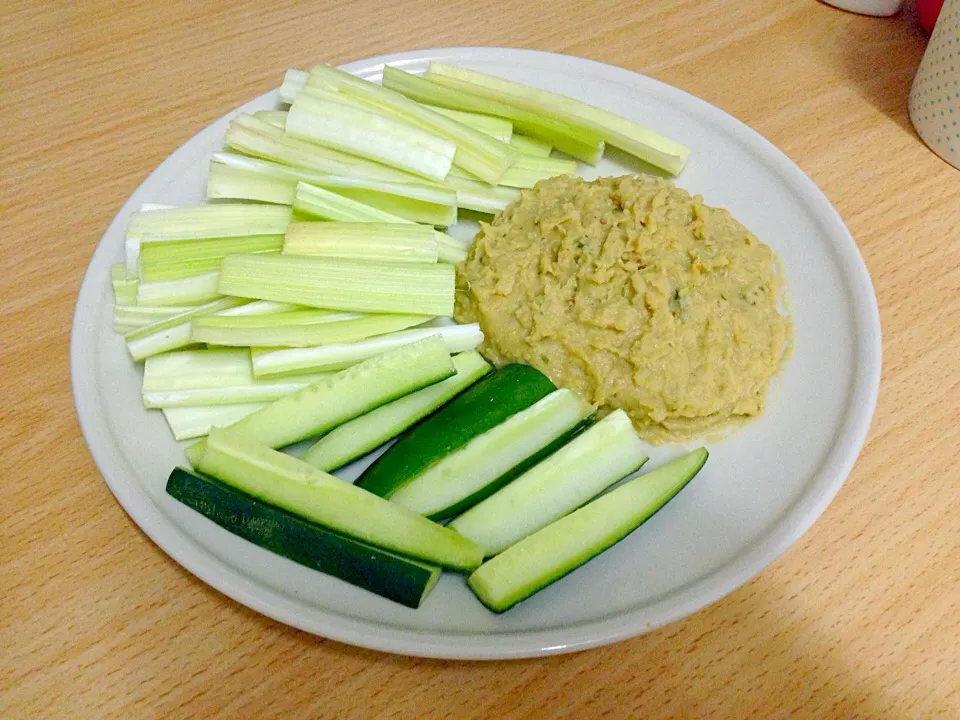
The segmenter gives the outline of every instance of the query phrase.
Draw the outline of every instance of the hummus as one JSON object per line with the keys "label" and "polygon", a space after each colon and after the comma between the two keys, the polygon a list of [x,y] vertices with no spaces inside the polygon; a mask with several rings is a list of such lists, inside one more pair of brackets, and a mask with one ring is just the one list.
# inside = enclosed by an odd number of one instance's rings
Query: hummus
{"label": "hummus", "polygon": [[653,443],[680,440],[709,433],[762,412],[766,388],[790,346],[791,322],[777,307],[782,281],[776,254],[724,210],[703,205],[702,200],[662,179],[643,175],[589,180],[563,176],[541,182],[482,227],[458,273],[456,320],[479,323],[486,337],[481,350],[493,363],[525,362],[541,370],[559,386],[572,389],[603,409],[623,408],[642,437]]}

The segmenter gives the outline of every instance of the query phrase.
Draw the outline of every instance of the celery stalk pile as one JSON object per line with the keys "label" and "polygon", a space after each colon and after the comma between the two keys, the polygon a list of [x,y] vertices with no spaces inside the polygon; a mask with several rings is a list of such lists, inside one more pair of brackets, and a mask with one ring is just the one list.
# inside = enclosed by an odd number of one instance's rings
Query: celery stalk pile
{"label": "celery stalk pile", "polygon": [[[581,101],[451,65],[432,61],[423,77],[385,66],[381,83],[370,82],[328,65],[285,73],[277,108],[233,116],[224,133],[222,149],[209,158],[205,204],[190,207],[144,204],[127,219],[124,260],[110,268],[114,299],[113,328],[123,337],[132,360],[146,363],[142,389],[144,406],[162,410],[176,439],[194,438],[260,412],[267,404],[303,391],[332,373],[432,338],[452,355],[471,352],[484,340],[478,325],[454,325],[455,264],[465,260],[469,245],[444,231],[457,223],[460,209],[488,215],[501,211],[544,178],[578,174],[578,161],[596,165],[608,143],[675,175],[682,169],[690,151],[658,133]],[[438,386],[397,407],[419,402],[428,407],[444,394]],[[472,373],[486,372],[478,355]]]}

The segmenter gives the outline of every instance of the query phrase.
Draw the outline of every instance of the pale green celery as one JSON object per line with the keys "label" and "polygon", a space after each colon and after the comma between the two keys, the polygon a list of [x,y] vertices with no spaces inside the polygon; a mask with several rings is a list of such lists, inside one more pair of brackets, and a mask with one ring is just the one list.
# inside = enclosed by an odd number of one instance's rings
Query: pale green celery
{"label": "pale green celery", "polygon": [[223,295],[297,303],[319,308],[361,312],[452,316],[454,297],[454,267],[445,263],[375,263],[332,258],[283,255],[248,255],[230,255],[222,260],[218,289]]}
{"label": "pale green celery", "polygon": [[[521,156],[507,171],[501,180],[501,186],[515,188],[532,188],[538,181],[562,175],[568,175],[572,176],[577,174],[577,166],[576,161],[558,158],[546,158],[527,156]],[[458,168],[453,168],[447,178],[457,177],[476,180],[479,179],[469,175]]]}
{"label": "pale green celery", "polygon": [[233,200],[245,200],[289,206],[293,205],[298,179],[290,177],[269,176],[218,162],[212,159],[209,163],[206,190],[206,197],[210,200],[228,199]]}
{"label": "pale green celery", "polygon": [[394,182],[406,182],[423,183],[423,178],[374,162],[335,150],[285,136],[283,130],[251,115],[239,115],[229,123],[224,139],[224,147],[232,151],[286,165],[314,170],[318,172],[343,176],[371,178]]}
{"label": "pale green celery", "polygon": [[220,311],[215,314],[219,316],[232,317],[259,315],[266,315],[304,310],[309,309],[305,306],[292,303],[288,303],[265,300],[256,300]]}
{"label": "pale green celery", "polygon": [[425,105],[429,109],[482,132],[504,143],[512,144],[513,127],[511,121],[493,116],[450,109],[437,106]]}
{"label": "pale green celery", "polygon": [[120,334],[125,334],[144,326],[183,313],[193,308],[186,306],[164,307],[155,307],[131,305],[113,305],[113,330]]}
{"label": "pale green celery", "polygon": [[135,305],[138,281],[137,275],[128,271],[125,263],[119,263],[111,266],[111,283],[113,288],[115,303],[122,305]]}
{"label": "pale green celery", "polygon": [[444,138],[378,113],[340,102],[301,93],[291,106],[286,123],[286,135],[356,155],[433,180],[442,180],[449,170],[457,149],[455,144]]}
{"label": "pale green celery", "polygon": [[254,317],[233,317],[211,316],[196,318],[192,323],[191,337],[196,342],[222,346],[234,346],[305,347],[353,342],[419,325],[432,320],[432,316],[414,315],[361,315],[321,310],[306,310],[296,312]]}
{"label": "pale green celery", "polygon": [[413,224],[386,223],[306,222],[293,222],[288,226],[283,246],[283,254],[324,256],[394,262],[436,262],[438,258],[438,233],[428,226]]}
{"label": "pale green celery", "polygon": [[332,471],[369,452],[403,431],[444,404],[493,369],[475,350],[456,355],[452,360],[457,373],[452,377],[401,398],[337,427],[327,434],[300,456],[307,463],[325,471]]}
{"label": "pale green celery", "polygon": [[521,156],[502,178],[501,184],[507,187],[518,188],[532,188],[541,180],[563,175],[573,176],[577,175],[577,165],[575,161],[560,158]]}
{"label": "pale green celery", "polygon": [[286,122],[287,111],[281,110],[258,110],[253,113],[253,116],[279,128],[284,130]]}
{"label": "pale green celery", "polygon": [[142,391],[143,402],[146,408],[186,407],[274,401],[325,378],[325,374],[308,374],[271,381],[254,379],[248,350],[215,349],[174,352],[146,358]]}
{"label": "pale green celery", "polygon": [[124,338],[129,352],[135,361],[143,360],[149,356],[188,346],[193,342],[190,337],[190,322],[192,318],[238,307],[250,302],[244,298],[226,297],[193,308],[185,312],[145,326],[126,334]]}
{"label": "pale green celery", "polygon": [[230,387],[235,385],[252,384],[254,380],[249,349],[208,349],[178,351],[150,357],[145,360],[142,387],[143,392],[165,391],[187,389]]}
{"label": "pale green celery", "polygon": [[282,248],[284,235],[280,234],[272,235],[254,235],[246,237],[233,237],[143,244],[140,251],[140,278],[145,281],[182,278],[219,269],[220,260],[226,255],[245,252],[277,252]]}
{"label": "pale green celery", "polygon": [[142,395],[144,407],[149,409],[164,408],[210,406],[273,402],[305,388],[327,375],[322,373],[268,380],[258,380],[250,384],[215,388],[202,388],[156,391],[144,391]]}
{"label": "pale green celery", "polygon": [[521,154],[534,157],[550,157],[553,148],[550,144],[537,139],[517,134],[511,137],[510,142],[511,146]]}
{"label": "pale green celery", "polygon": [[197,406],[170,408],[163,408],[164,416],[176,440],[185,440],[205,436],[215,427],[225,427],[234,423],[265,406],[266,403],[245,403],[239,404],[208,406]]}
{"label": "pale green celery", "polygon": [[639,124],[579,100],[468,69],[440,62],[430,62],[426,77],[438,83],[512,105],[533,112],[557,118],[563,122],[596,132],[608,143],[676,176],[683,168],[689,155],[689,148]]}
{"label": "pale green celery", "polygon": [[518,154],[509,146],[471,127],[435,112],[421,104],[410,100],[401,94],[367,81],[328,65],[320,65],[311,71],[306,87],[331,88],[337,92],[361,101],[378,111],[416,127],[431,135],[442,137],[454,145],[456,152],[452,162],[491,183],[496,183]]}
{"label": "pale green celery", "polygon": [[294,304],[269,301],[251,301],[241,298],[227,297],[196,307],[187,309],[182,313],[137,329],[125,335],[125,340],[129,351],[134,360],[142,360],[150,356],[192,345],[191,332],[191,321],[197,317],[215,314],[225,316],[249,316],[303,310],[303,306]]}
{"label": "pale green celery", "polygon": [[[211,160],[208,184],[208,197],[226,197],[230,192],[241,193],[247,199],[293,203],[297,181],[303,181],[411,221],[443,226],[454,224],[457,219],[456,193],[443,185],[423,180],[402,183],[369,178],[328,174],[302,168],[296,168],[263,160],[230,153],[215,153]],[[282,186],[259,183],[257,178],[274,179],[284,182]],[[212,187],[215,179],[223,178],[219,187]],[[222,166],[231,166],[228,174]]]}
{"label": "pale green celery", "polygon": [[549,143],[557,149],[594,166],[604,154],[604,140],[594,131],[571,125],[551,117],[524,110],[514,106],[478,95],[438,84],[428,77],[420,77],[389,66],[384,68],[383,85],[422,103],[505,118],[512,121],[514,132],[519,132]]}
{"label": "pale green celery", "polygon": [[193,305],[210,302],[224,295],[218,291],[219,275],[218,270],[189,277],[171,280],[161,280],[139,283],[137,294],[137,304],[149,306],[160,306]]}
{"label": "pale green celery", "polygon": [[132,273],[137,272],[141,244],[256,235],[282,234],[291,217],[291,210],[287,207],[230,203],[170,208],[136,212],[131,215],[127,226],[125,244],[127,270]]}
{"label": "pale green celery", "polygon": [[292,177],[270,176],[211,160],[207,173],[207,200],[250,200],[278,205],[293,205],[293,200],[297,194],[297,179]]}
{"label": "pale green celery", "polygon": [[308,72],[295,69],[288,69],[285,74],[283,82],[279,91],[280,101],[288,105],[292,104],[298,95],[305,87],[309,76]]}
{"label": "pale green celery", "polygon": [[252,360],[254,375],[258,377],[283,376],[308,372],[328,372],[344,369],[368,359],[435,335],[440,336],[451,354],[474,349],[483,341],[483,335],[477,323],[465,325],[445,325],[407,330],[352,343],[305,348],[275,349],[252,349]]}
{"label": "pale green celery", "polygon": [[484,213],[495,213],[502,210],[521,196],[519,190],[513,188],[500,186],[492,186],[477,179],[461,177],[450,174],[444,182],[457,192],[458,207]]}
{"label": "pale green celery", "polygon": [[436,231],[435,234],[438,250],[438,258],[440,261],[454,264],[461,262],[466,258],[467,250],[470,243],[465,243],[443,232]]}
{"label": "pale green celery", "polygon": [[303,217],[342,222],[376,222],[413,223],[406,219],[344,196],[301,181],[298,185],[293,207],[296,217]]}

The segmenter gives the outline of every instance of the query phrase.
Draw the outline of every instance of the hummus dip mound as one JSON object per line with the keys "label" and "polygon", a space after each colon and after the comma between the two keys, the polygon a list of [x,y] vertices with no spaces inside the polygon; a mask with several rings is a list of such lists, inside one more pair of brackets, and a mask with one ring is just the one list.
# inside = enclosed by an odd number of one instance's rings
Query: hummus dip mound
{"label": "hummus dip mound", "polygon": [[666,180],[648,175],[586,180],[563,176],[540,182],[480,229],[458,275],[456,319],[461,322],[479,322],[486,338],[480,351],[497,365],[519,360],[540,369],[559,386],[572,389],[603,409],[621,408],[630,416],[639,434],[652,443],[681,440],[715,431],[762,412],[766,387],[790,347],[791,321],[777,309],[781,277],[777,255],[723,209],[713,208]]}

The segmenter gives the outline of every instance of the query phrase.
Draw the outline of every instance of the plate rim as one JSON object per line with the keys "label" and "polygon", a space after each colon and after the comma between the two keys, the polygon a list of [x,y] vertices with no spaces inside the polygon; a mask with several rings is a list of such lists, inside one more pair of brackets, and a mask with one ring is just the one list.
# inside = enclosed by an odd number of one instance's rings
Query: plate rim
{"label": "plate rim", "polygon": [[[172,525],[141,488],[123,480],[107,450],[112,441],[94,407],[93,390],[81,384],[82,370],[93,363],[83,353],[83,327],[104,280],[89,272],[104,245],[103,240],[126,215],[139,191],[170,164],[199,134],[241,110],[239,106],[213,121],[174,150],[136,187],[112,219],[91,256],[78,293],[71,325],[70,374],[75,407],[84,440],[104,481],[132,521],[167,555],[210,587],[272,619],[316,635],[365,648],[412,656],[473,660],[525,658],[577,651],[610,643],[648,632],[687,616],[715,602],[744,585],[779,558],[817,521],[845,482],[867,438],[878,395],[882,361],[881,328],[876,294],[861,252],[839,214],[816,184],[782,151],[745,124],[715,106],[687,92],[631,70],[572,55],[520,48],[463,46],[420,49],[372,56],[339,66],[354,73],[384,64],[441,57],[493,58],[514,55],[585,68],[633,87],[649,83],[728,129],[764,161],[803,192],[803,205],[814,208],[816,218],[830,223],[831,234],[839,232],[845,243],[830,243],[851,292],[850,305],[858,333],[855,348],[853,382],[840,431],[817,471],[812,485],[776,519],[750,547],[711,572],[673,591],[668,597],[643,607],[643,614],[657,616],[657,621],[641,623],[636,609],[584,623],[576,628],[518,631],[503,635],[462,632],[441,632],[391,628],[345,616],[316,611],[326,618],[311,622],[296,615],[297,605],[274,590],[259,585]],[[272,90],[245,101],[241,107],[276,93]],[[562,643],[557,635],[569,636]]]}

